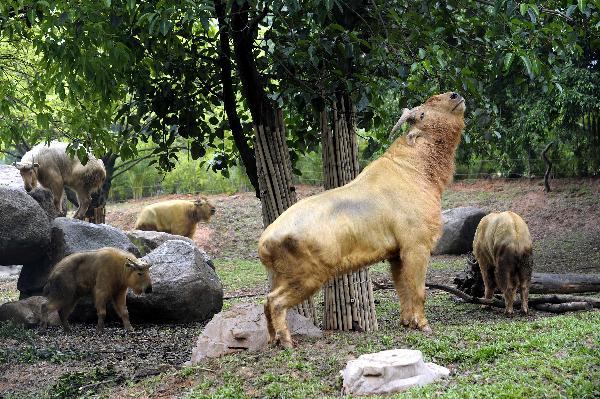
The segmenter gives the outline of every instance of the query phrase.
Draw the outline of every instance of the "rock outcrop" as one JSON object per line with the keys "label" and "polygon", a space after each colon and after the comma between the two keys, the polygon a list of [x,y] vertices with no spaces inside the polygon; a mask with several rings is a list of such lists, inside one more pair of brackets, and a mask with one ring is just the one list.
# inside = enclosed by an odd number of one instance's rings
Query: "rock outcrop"
{"label": "rock outcrop", "polygon": [[[269,338],[263,306],[251,304],[239,304],[226,311],[217,314],[206,326],[203,332],[199,337],[193,350],[190,364],[195,364],[206,358],[212,358],[243,351],[259,351],[267,347]],[[322,336],[322,332],[307,318],[294,311],[288,311],[287,316],[287,322],[292,335],[310,338],[317,338]]]}
{"label": "rock outcrop", "polygon": [[489,213],[482,209],[474,207],[460,207],[451,209],[442,212],[443,228],[443,232],[432,253],[433,255],[452,254],[463,254],[472,251],[475,232],[480,220]]}

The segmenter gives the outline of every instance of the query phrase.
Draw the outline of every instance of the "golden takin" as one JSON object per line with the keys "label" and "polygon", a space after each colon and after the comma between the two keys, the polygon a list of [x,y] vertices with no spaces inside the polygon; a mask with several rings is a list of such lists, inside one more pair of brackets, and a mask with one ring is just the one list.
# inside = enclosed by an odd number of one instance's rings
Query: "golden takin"
{"label": "golden takin", "polygon": [[156,231],[184,236],[193,239],[198,222],[203,221],[208,222],[215,212],[215,208],[205,196],[193,201],[189,200],[172,200],[160,202],[146,206],[139,214],[134,228],[139,230]]}
{"label": "golden takin", "polygon": [[106,177],[106,172],[102,160],[97,159],[90,154],[87,164],[83,166],[77,157],[71,157],[66,151],[68,143],[53,142],[48,146],[42,143],[35,146],[23,156],[21,162],[14,163],[22,177],[26,191],[30,191],[37,186],[38,182],[53,193],[54,204],[59,214],[63,214],[62,207],[64,185],[75,191],[79,206],[73,218],[83,219],[91,202],[91,193],[96,192],[102,185]]}
{"label": "golden takin", "polygon": [[388,258],[401,306],[401,323],[405,326],[430,331],[424,310],[425,294],[425,277],[431,251],[441,233],[441,193],[453,176],[455,151],[460,141],[464,125],[465,100],[457,93],[444,93],[429,98],[424,104],[404,112],[397,125],[407,121],[411,124],[409,132],[418,128],[419,135],[410,136],[411,143],[407,143],[407,136],[399,137],[381,157],[370,164],[350,183],[299,201],[280,215],[261,235],[258,250],[261,261],[272,274],[273,287],[267,298],[265,309],[270,339],[286,348],[293,345],[285,319],[287,310],[313,294],[333,276],[353,271]]}
{"label": "golden takin", "polygon": [[510,316],[513,314],[513,303],[517,287],[520,291],[523,313],[528,314],[528,297],[532,271],[532,241],[527,225],[519,215],[509,211],[498,213],[491,213],[481,219],[475,234],[473,244],[473,251],[479,265],[484,283],[486,299],[492,299],[496,286],[502,291],[505,301],[505,313]]}
{"label": "golden takin", "polygon": [[104,322],[106,315],[106,303],[111,299],[117,313],[122,320],[124,327],[128,332],[132,330],[126,305],[127,288],[131,288],[138,294],[152,292],[151,279],[149,273],[149,264],[137,258],[131,253],[113,247],[106,247],[100,249],[75,253],[68,256],[55,265],[50,274],[44,289],[44,295],[49,300],[41,307],[41,328],[46,328],[48,321],[48,313],[57,310],[63,327],[66,332],[70,331],[68,318],[79,299],[84,296],[89,295],[93,296],[98,318],[97,323],[97,331],[101,332],[104,327]]}

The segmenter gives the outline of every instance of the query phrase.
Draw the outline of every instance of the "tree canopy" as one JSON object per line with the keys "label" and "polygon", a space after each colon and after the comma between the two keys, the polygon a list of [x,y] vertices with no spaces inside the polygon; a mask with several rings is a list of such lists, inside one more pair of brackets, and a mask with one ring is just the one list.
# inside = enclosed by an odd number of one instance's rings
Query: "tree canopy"
{"label": "tree canopy", "polygon": [[[252,50],[268,96],[284,110],[291,158],[318,147],[319,137],[315,113],[341,89],[350,95],[356,108],[357,122],[369,144],[366,155],[382,150],[389,142],[388,132],[403,106],[419,103],[434,92],[458,90],[468,99],[469,121],[459,156],[464,163],[476,158],[494,157],[510,169],[510,160],[535,151],[548,140],[559,140],[562,150],[577,156],[593,153],[599,142],[589,128],[600,110],[598,87],[600,35],[600,1],[552,1],[544,2],[501,0],[394,1],[235,1],[247,4],[252,23],[257,27]],[[193,158],[204,158],[214,170],[223,171],[242,160],[251,165],[252,131],[248,107],[240,88],[239,66],[229,52],[232,2],[155,0],[149,1],[18,1],[3,2],[0,9],[0,147],[6,151],[18,145],[21,137],[31,143],[52,138],[67,139],[83,158],[85,147],[100,155],[110,151],[126,159],[138,157],[138,143],[152,141],[159,168],[171,170],[177,161],[176,140],[182,137]],[[577,172],[597,173],[598,163],[592,159]],[[223,100],[233,96],[235,112],[226,112]]]}

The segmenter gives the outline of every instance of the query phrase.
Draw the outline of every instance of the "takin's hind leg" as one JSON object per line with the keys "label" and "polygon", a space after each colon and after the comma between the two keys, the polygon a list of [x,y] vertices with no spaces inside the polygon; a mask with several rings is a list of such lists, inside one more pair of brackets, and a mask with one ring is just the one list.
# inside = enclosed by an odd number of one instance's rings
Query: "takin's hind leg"
{"label": "takin's hind leg", "polygon": [[[496,285],[496,281],[494,275],[493,264],[492,264],[482,257],[478,261],[482,278],[484,285],[484,299],[488,300],[492,300],[495,291]],[[489,309],[490,305],[483,305],[485,307]]]}
{"label": "takin's hind leg", "polygon": [[519,282],[520,292],[522,307],[522,311],[525,315],[529,313],[528,304],[528,298],[530,285],[531,275],[531,270],[525,271],[521,269],[519,272]]}
{"label": "takin's hind leg", "polygon": [[400,259],[391,259],[390,262],[392,275],[401,306],[401,321],[402,325],[427,332],[431,331],[426,318],[424,305],[425,301],[425,280],[430,251],[424,247],[414,247],[402,252]]}
{"label": "takin's hind leg", "polygon": [[69,324],[69,317],[73,311],[76,302],[71,302],[69,303],[63,304],[58,310],[58,315],[60,318],[60,322],[62,325],[66,333],[70,333],[71,331],[71,327]]}
{"label": "takin's hind leg", "polygon": [[274,332],[274,343],[278,343],[285,348],[292,348],[293,344],[290,331],[287,325],[286,318],[287,310],[292,307],[300,303],[305,299],[311,296],[321,285],[315,279],[301,277],[292,281],[280,281],[276,278],[274,279],[276,287],[272,292],[267,295],[266,311],[265,314],[269,314],[266,319],[271,321],[271,327]]}

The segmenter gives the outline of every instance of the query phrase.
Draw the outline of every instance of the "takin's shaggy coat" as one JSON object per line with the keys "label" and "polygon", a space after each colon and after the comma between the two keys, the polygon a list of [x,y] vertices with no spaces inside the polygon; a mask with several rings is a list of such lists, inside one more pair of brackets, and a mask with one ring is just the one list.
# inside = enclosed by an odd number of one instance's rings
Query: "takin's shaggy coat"
{"label": "takin's shaggy coat", "polygon": [[83,296],[92,295],[94,300],[98,318],[97,327],[98,332],[103,331],[106,312],[106,303],[111,299],[117,313],[122,320],[125,330],[132,331],[126,304],[127,289],[131,288],[138,294],[152,292],[151,280],[149,273],[149,264],[137,258],[131,253],[111,247],[106,247],[97,250],[87,251],[71,254],[60,261],[52,270],[44,289],[44,294],[49,300],[41,307],[41,320],[42,328],[46,328],[48,320],[48,313],[57,310],[63,327],[66,332],[70,330],[68,318],[77,302]]}
{"label": "takin's shaggy coat", "polygon": [[202,197],[194,201],[186,200],[172,200],[160,202],[146,206],[139,214],[134,228],[139,230],[156,231],[184,236],[192,239],[196,230],[197,223],[201,221],[209,221],[211,216],[215,213],[215,207],[210,203],[206,197]]}
{"label": "takin's shaggy coat", "polygon": [[38,183],[52,191],[54,204],[58,212],[62,215],[63,186],[69,187],[75,191],[79,206],[74,216],[78,219],[83,219],[91,202],[91,194],[101,187],[106,177],[106,173],[103,162],[89,154],[89,159],[84,167],[77,157],[71,157],[66,153],[67,143],[53,142],[48,146],[42,143],[35,146],[23,156],[21,162],[15,163],[20,172],[23,179],[26,191],[31,191]]}
{"label": "takin's shaggy coat", "polygon": [[407,120],[412,124],[410,131],[418,129],[419,133],[409,145],[406,136],[397,139],[381,157],[370,164],[351,182],[341,187],[301,200],[289,208],[267,227],[260,238],[258,251],[261,261],[272,274],[273,288],[266,298],[265,311],[271,340],[279,343],[285,347],[292,347],[292,340],[285,321],[286,311],[314,293],[333,276],[352,271],[385,259],[389,260],[394,281],[401,304],[401,321],[403,325],[428,331],[429,327],[424,312],[425,290],[425,276],[431,251],[441,232],[441,193],[454,173],[454,155],[464,127],[464,99],[456,93],[446,93],[431,97],[422,105],[404,112],[397,126]]}
{"label": "takin's shaggy coat", "polygon": [[496,286],[503,292],[505,301],[505,313],[509,316],[513,314],[513,303],[517,288],[519,288],[522,302],[522,310],[526,315],[528,311],[528,295],[532,272],[532,240],[527,225],[519,215],[509,211],[498,213],[491,213],[481,219],[476,231],[473,243],[473,251],[479,265],[484,283],[486,299],[492,299]]}

